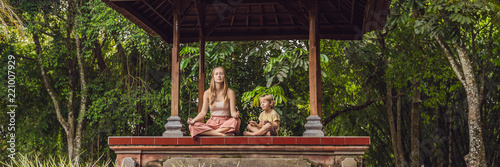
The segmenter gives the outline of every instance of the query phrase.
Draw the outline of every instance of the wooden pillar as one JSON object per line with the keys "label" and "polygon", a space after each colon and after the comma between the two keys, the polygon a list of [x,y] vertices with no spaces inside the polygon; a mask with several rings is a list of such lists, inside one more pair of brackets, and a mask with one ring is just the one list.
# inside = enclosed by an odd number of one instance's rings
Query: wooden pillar
{"label": "wooden pillar", "polygon": [[179,61],[180,41],[179,22],[180,4],[179,0],[174,0],[173,22],[173,38],[172,59],[172,71],[171,92],[171,116],[178,116],[179,108],[179,82],[180,84],[179,77]]}
{"label": "wooden pillar", "polygon": [[321,78],[320,55],[320,42],[318,28],[318,12],[317,8],[318,8],[317,0],[312,0],[310,5],[311,9],[309,11],[309,70],[309,76],[310,98],[310,109],[311,107],[310,115],[317,115],[321,117]]}
{"label": "wooden pillar", "polygon": [[199,63],[199,67],[198,94],[199,92],[198,99],[198,113],[201,112],[202,107],[203,103],[203,98],[205,87],[205,70],[204,66],[205,62],[205,35],[206,37],[205,22],[206,4],[205,0],[195,0],[196,5],[198,9],[198,13],[199,33],[199,42],[200,48]]}
{"label": "wooden pillar", "polygon": [[172,70],[171,93],[171,116],[166,120],[168,121],[165,127],[166,131],[163,134],[163,136],[174,137],[180,137],[184,135],[181,130],[182,126],[180,122],[181,120],[179,116],[179,86],[180,80],[179,82],[180,60],[179,52],[180,50],[180,33],[179,29],[180,9],[180,0],[174,0],[173,21],[173,41],[172,56]]}
{"label": "wooden pillar", "polygon": [[309,6],[309,78],[310,100],[310,115],[307,119],[307,122],[305,126],[306,130],[302,136],[324,136],[324,132],[322,129],[323,127],[321,123],[321,82],[320,47],[319,29],[318,27],[319,23],[318,18],[318,0],[311,0]]}
{"label": "wooden pillar", "polygon": [[203,98],[205,86],[205,70],[204,66],[205,58],[205,37],[200,37],[199,41],[200,45],[199,66],[199,70],[198,91],[198,113],[202,111],[201,110],[203,105]]}

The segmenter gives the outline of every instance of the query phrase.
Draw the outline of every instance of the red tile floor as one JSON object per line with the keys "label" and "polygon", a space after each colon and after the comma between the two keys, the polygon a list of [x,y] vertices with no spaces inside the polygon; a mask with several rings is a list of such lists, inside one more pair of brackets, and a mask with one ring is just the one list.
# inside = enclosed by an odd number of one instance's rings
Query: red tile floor
{"label": "red tile floor", "polygon": [[191,137],[175,137],[175,138],[151,136],[114,136],[108,138],[108,144],[111,145],[170,145],[174,146],[179,145],[320,145],[351,146],[370,145],[370,137],[358,137],[360,136],[352,137],[348,136],[330,137],[302,137],[298,136],[294,137],[245,137],[241,136],[221,137],[200,137],[196,139],[192,139]]}

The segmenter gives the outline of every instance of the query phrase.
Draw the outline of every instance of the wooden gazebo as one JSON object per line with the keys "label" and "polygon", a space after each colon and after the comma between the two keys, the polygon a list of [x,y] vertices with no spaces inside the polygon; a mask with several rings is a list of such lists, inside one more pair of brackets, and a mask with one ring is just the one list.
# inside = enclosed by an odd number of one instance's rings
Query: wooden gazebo
{"label": "wooden gazebo", "polygon": [[278,40],[309,39],[309,78],[310,100],[310,112],[303,136],[314,136],[319,137],[324,136],[323,127],[321,123],[321,85],[320,50],[319,39],[360,40],[366,32],[383,28],[389,12],[390,0],[102,0],[108,5],[152,35],[159,36],[165,41],[173,44],[172,55],[172,69],[171,116],[165,126],[164,137],[182,137],[179,113],[179,43],[200,42],[199,93],[199,105],[201,102],[205,86],[204,52],[205,41],[231,41],[254,40]]}
{"label": "wooden gazebo", "polygon": [[165,136],[182,136],[179,114],[179,43],[200,42],[199,95],[200,105],[205,87],[204,50],[205,41],[273,40],[309,39],[310,43],[309,70],[310,104],[311,108],[310,115],[315,117],[308,118],[309,125],[306,125],[304,136],[322,136],[322,126],[319,122],[321,118],[321,95],[320,50],[319,39],[356,40],[360,40],[365,33],[374,30],[380,29],[384,26],[390,4],[389,0],[102,0],[107,4],[146,31],[151,34],[159,36],[166,41],[173,44],[172,57],[172,102],[171,117],[166,126]]}
{"label": "wooden gazebo", "polygon": [[[227,41],[262,40],[310,39],[310,34],[314,36],[313,30],[318,27],[317,35],[322,39],[359,40],[364,33],[384,27],[390,1],[386,0],[178,0],[103,0],[107,4],[120,13],[151,34],[160,36],[166,41],[170,43],[174,42],[177,29],[179,33],[179,43],[197,42],[203,38],[207,41]],[[318,26],[309,28],[312,23]]]}

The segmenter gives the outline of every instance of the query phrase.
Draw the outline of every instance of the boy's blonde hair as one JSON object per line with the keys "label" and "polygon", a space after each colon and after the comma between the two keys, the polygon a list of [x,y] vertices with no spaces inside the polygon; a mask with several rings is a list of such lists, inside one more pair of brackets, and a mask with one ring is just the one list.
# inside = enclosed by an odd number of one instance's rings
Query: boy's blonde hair
{"label": "boy's blonde hair", "polygon": [[276,108],[275,107],[275,103],[276,103],[274,100],[272,95],[268,94],[264,95],[259,98],[259,101],[265,100],[269,101],[271,108],[272,109]]}

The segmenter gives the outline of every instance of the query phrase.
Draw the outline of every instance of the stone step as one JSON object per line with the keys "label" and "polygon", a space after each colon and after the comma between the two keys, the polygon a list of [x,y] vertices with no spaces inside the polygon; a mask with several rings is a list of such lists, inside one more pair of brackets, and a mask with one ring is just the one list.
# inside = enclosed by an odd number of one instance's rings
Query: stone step
{"label": "stone step", "polygon": [[311,163],[301,158],[171,158],[163,163],[163,167],[279,167],[283,166],[290,167],[311,167]]}

